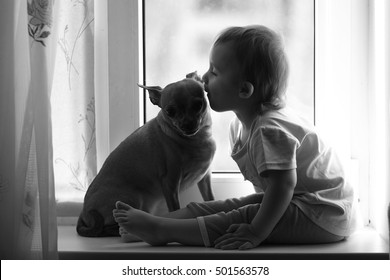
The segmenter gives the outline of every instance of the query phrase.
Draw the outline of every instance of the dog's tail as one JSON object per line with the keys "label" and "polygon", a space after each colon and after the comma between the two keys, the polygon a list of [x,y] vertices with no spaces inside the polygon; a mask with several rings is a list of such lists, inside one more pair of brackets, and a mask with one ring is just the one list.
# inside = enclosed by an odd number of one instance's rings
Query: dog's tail
{"label": "dog's tail", "polygon": [[104,225],[104,218],[97,210],[92,210],[87,213],[83,211],[79,217],[76,228],[77,232],[80,236],[89,237],[100,237],[115,236],[119,236],[119,224],[108,225]]}

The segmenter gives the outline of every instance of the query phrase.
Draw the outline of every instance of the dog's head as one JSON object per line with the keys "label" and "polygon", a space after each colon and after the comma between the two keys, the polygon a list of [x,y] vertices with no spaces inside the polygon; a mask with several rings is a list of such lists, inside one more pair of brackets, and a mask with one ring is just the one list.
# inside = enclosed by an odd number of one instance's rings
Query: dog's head
{"label": "dog's head", "polygon": [[164,119],[168,120],[179,133],[185,136],[194,136],[205,124],[204,120],[208,111],[208,104],[204,93],[204,89],[199,76],[195,73],[188,74],[185,79],[168,85],[164,88],[157,86],[139,86],[148,90],[150,100],[155,105],[160,106]]}

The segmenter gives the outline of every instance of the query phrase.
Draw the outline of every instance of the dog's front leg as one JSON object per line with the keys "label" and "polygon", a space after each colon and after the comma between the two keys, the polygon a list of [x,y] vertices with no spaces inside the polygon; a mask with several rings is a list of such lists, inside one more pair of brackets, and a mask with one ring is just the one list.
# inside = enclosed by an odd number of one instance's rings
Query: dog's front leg
{"label": "dog's front leg", "polygon": [[206,201],[214,200],[214,195],[212,191],[211,184],[211,173],[209,170],[204,177],[198,182],[198,187],[203,198],[205,202]]}
{"label": "dog's front leg", "polygon": [[[180,181],[173,180],[168,178],[164,178],[162,184],[162,189],[166,202],[169,212],[171,212],[180,209],[179,195],[177,194],[179,193]],[[175,177],[177,176],[172,176]]]}

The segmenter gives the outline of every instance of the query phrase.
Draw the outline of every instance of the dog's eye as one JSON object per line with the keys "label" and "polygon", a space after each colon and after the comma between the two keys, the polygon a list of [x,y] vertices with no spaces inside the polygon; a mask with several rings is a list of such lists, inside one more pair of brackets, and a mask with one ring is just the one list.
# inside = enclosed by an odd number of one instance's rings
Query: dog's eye
{"label": "dog's eye", "polygon": [[173,117],[176,115],[176,110],[172,107],[170,107],[166,109],[166,113],[168,116],[172,118]]}
{"label": "dog's eye", "polygon": [[192,106],[192,109],[197,112],[198,112],[202,109],[203,105],[203,102],[201,101],[197,101],[199,102],[195,102]]}

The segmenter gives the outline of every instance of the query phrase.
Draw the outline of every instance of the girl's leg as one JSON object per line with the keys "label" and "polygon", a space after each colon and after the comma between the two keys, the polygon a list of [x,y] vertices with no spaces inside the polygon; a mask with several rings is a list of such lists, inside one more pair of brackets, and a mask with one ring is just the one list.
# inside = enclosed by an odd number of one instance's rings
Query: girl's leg
{"label": "girl's leg", "polygon": [[196,219],[174,219],[155,216],[134,208],[122,202],[117,202],[116,207],[118,208],[113,211],[114,218],[122,228],[134,236],[154,246],[164,245],[171,242],[177,242],[186,245],[203,246],[203,241],[199,227]]}
{"label": "girl's leg", "polygon": [[[313,222],[294,204],[291,202],[286,211],[264,243],[279,244],[312,244],[338,242],[346,238],[345,237],[332,234],[321,228]],[[202,217],[198,217],[200,230],[204,241],[204,245],[208,247],[214,247],[214,241],[221,236],[225,234],[229,226],[233,224],[246,223],[250,223],[260,208],[260,204],[251,204],[229,212],[228,213],[222,212],[212,215]]]}
{"label": "girl's leg", "polygon": [[[220,200],[201,202],[199,203],[195,202],[189,203],[185,209],[187,213],[192,213],[192,217],[198,217],[211,215],[216,214],[222,212],[226,213],[238,209],[247,205],[254,204],[259,204],[263,201],[264,193],[255,193],[250,195],[238,198],[231,198],[224,200]],[[179,218],[181,210],[178,212],[172,212],[167,214],[167,217],[175,218]]]}
{"label": "girl's leg", "polygon": [[[160,215],[158,214],[154,215],[162,218],[179,219],[187,219],[196,218],[197,214],[195,211],[191,210],[191,208],[187,206],[188,207],[182,208],[172,212],[168,212]],[[120,225],[119,229],[119,233],[123,242],[129,243],[130,242],[139,242],[143,240],[139,238],[133,234],[126,230],[126,228],[125,228]]]}
{"label": "girl's leg", "polygon": [[125,230],[134,237],[142,240],[152,245],[164,245],[171,242],[177,242],[184,245],[213,247],[215,239],[226,233],[226,230],[233,224],[250,223],[253,218],[256,214],[261,204],[252,204],[227,212],[220,212],[216,214],[194,218],[184,219],[175,219],[163,217],[158,217],[134,208],[122,202],[117,202],[116,207],[113,212],[114,217],[119,226]]}
{"label": "girl's leg", "polygon": [[[250,223],[260,208],[260,204],[252,204],[227,212],[220,212],[216,214],[187,219],[175,219],[160,217],[156,217],[142,211],[134,209],[123,203],[117,203],[117,208],[114,212],[114,217],[121,227],[135,236],[152,245],[162,245],[171,242],[176,242],[187,245],[214,247],[214,241],[219,237],[226,233],[226,230],[233,224]],[[311,244],[337,242],[346,238],[332,234],[321,228],[307,218],[303,212],[295,205],[291,203],[282,217],[270,235],[263,243],[286,244]]]}
{"label": "girl's leg", "polygon": [[272,232],[269,236],[264,243],[275,244],[308,244],[331,243],[341,241],[346,238],[342,236],[335,235],[323,229],[312,221],[294,204],[290,204],[285,213]]}
{"label": "girl's leg", "polygon": [[[160,217],[175,219],[184,219],[197,218],[197,217],[215,214],[221,212],[228,212],[237,209],[246,205],[252,204],[261,203],[264,195],[263,193],[256,193],[244,197],[238,198],[234,198],[223,200],[210,201],[198,203],[193,202],[189,204],[185,207],[175,211],[166,213],[161,215]],[[130,233],[122,227],[120,227],[120,234],[123,242],[135,242],[142,241],[137,237]]]}

